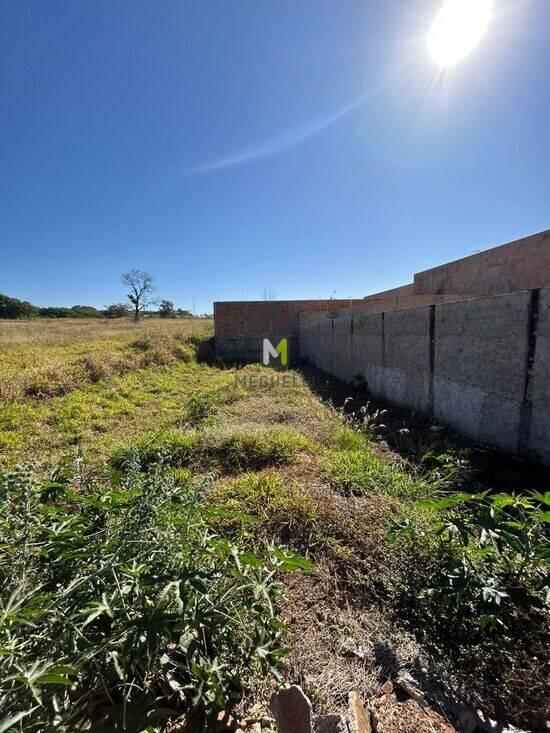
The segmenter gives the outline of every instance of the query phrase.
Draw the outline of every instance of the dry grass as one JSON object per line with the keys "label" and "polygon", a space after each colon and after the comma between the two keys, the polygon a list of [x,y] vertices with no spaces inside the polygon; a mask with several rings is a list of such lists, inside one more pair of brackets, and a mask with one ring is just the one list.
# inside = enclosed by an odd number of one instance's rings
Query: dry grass
{"label": "dry grass", "polygon": [[8,353],[15,350],[38,347],[59,346],[73,347],[79,344],[89,344],[95,342],[127,343],[133,339],[161,334],[170,335],[177,333],[188,335],[199,333],[211,334],[213,322],[207,319],[183,318],[172,319],[144,318],[137,323],[128,318],[118,319],[47,319],[31,320],[0,320],[0,353]]}
{"label": "dry grass", "polygon": [[134,324],[131,320],[85,319],[47,319],[35,321],[0,321],[0,400],[7,402],[21,401],[27,397],[48,398],[65,394],[89,382],[97,382],[115,375],[154,365],[167,365],[177,360],[190,361],[196,352],[189,339],[211,335],[212,322],[198,319],[150,319]]}

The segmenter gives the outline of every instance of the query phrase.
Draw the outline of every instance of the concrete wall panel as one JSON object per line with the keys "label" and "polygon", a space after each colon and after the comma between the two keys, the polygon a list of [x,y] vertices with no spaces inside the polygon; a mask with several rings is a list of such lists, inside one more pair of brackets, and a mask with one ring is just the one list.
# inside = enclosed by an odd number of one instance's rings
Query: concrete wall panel
{"label": "concrete wall panel", "polygon": [[352,319],[349,315],[338,319],[334,319],[333,324],[334,365],[334,375],[343,382],[349,383],[354,375],[353,366],[352,343]]}
{"label": "concrete wall panel", "polygon": [[416,410],[427,412],[430,408],[430,308],[418,308],[411,310],[397,311],[386,313],[383,322],[383,377],[381,395],[389,401]]}
{"label": "concrete wall panel", "polygon": [[319,328],[319,337],[314,345],[315,361],[317,367],[322,370],[330,374],[334,374],[334,352],[333,329],[333,319],[328,319],[320,323]]}
{"label": "concrete wall panel", "polygon": [[436,307],[433,391],[433,410],[436,418],[475,439],[489,443],[509,451],[518,451],[520,444],[520,434],[527,359],[530,293],[522,292],[509,295],[471,300]]}
{"label": "concrete wall panel", "polygon": [[476,440],[494,445],[504,450],[514,452],[518,449],[519,429],[522,403],[504,398],[463,382],[459,383],[441,376],[433,375],[433,386],[434,415],[435,419]]}
{"label": "concrete wall panel", "polygon": [[383,317],[380,313],[374,315],[361,313],[353,316],[353,331],[352,350],[354,375],[360,375],[364,377],[368,389],[374,394],[381,394],[383,381]]}
{"label": "concrete wall panel", "polygon": [[536,347],[533,362],[531,366],[531,375],[527,397],[530,405],[530,415],[529,423],[526,427],[527,435],[527,448],[532,455],[550,466],[550,289],[540,290],[539,297],[538,322],[536,326]]}
{"label": "concrete wall panel", "polygon": [[435,355],[434,374],[454,382],[474,386],[488,393],[493,393],[518,402],[522,401],[524,388],[528,341],[527,337],[530,297],[528,291],[504,296],[484,298],[437,306],[435,310]]}

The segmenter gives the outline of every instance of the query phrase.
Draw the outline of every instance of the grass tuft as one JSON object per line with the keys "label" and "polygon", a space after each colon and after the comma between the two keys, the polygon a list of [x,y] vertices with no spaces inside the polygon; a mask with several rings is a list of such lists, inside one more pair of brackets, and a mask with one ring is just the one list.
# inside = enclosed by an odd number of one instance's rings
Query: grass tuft
{"label": "grass tuft", "polygon": [[426,494],[427,486],[421,481],[412,477],[405,471],[392,466],[386,461],[374,454],[371,450],[364,448],[363,450],[349,449],[327,452],[323,462],[323,471],[331,487],[344,494],[363,495],[371,493],[388,495],[400,498],[419,498]]}
{"label": "grass tuft", "polygon": [[115,452],[111,459],[111,464],[116,468],[123,468],[129,462],[136,451],[141,465],[144,469],[157,461],[160,454],[167,465],[178,467],[186,467],[192,464],[194,468],[205,470],[216,468],[224,472],[230,472],[248,470],[259,470],[268,466],[276,466],[294,463],[300,453],[311,448],[311,443],[296,431],[288,429],[278,429],[219,431],[211,430],[167,431],[122,448]]}

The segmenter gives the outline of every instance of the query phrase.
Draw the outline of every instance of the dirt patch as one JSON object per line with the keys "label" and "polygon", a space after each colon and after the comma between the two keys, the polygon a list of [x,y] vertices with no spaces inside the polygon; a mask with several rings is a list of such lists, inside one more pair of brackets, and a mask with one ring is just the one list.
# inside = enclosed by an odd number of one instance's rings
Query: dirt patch
{"label": "dirt patch", "polygon": [[289,644],[292,650],[286,675],[288,682],[299,683],[310,698],[317,713],[326,714],[345,714],[347,710],[349,693],[357,689],[365,699],[378,696],[385,680],[399,669],[409,666],[419,655],[419,649],[413,639],[393,630],[387,618],[376,608],[362,609],[351,605],[348,598],[336,590],[329,574],[320,569],[310,575],[290,575],[285,577],[285,603],[281,613],[290,628]]}

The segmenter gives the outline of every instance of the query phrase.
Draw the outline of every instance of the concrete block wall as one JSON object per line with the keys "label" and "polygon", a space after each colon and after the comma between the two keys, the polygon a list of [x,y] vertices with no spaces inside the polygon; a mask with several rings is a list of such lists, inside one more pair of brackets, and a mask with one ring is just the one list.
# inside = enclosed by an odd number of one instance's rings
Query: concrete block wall
{"label": "concrete block wall", "polygon": [[362,375],[371,393],[392,403],[432,415],[437,420],[476,440],[550,464],[550,289],[534,290],[375,314],[361,311],[333,317],[326,313],[300,316],[299,339],[300,356],[308,359],[319,368],[346,382],[356,375]]}
{"label": "concrete block wall", "polygon": [[435,417],[450,424],[464,434],[512,452],[519,451],[520,432],[526,375],[530,302],[530,292],[520,292],[508,295],[466,301],[435,308],[435,356],[433,378],[433,412]]}

